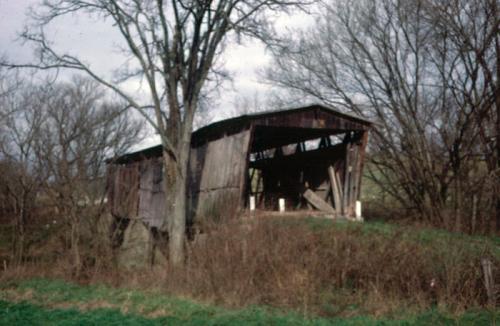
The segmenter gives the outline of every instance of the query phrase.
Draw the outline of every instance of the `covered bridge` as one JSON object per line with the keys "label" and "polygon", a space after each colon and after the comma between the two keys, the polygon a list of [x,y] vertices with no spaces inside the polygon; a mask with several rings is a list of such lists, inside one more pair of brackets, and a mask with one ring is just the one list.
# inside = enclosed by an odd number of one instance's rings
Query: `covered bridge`
{"label": "covered bridge", "polygon": [[[217,122],[199,129],[192,134],[188,181],[188,196],[189,223],[195,218],[205,218],[222,214],[231,216],[239,210],[246,209],[252,196],[258,210],[277,210],[279,197],[285,199],[286,210],[318,210],[337,216],[354,217],[355,202],[359,199],[364,155],[371,123],[364,119],[343,113],[321,105],[312,105],[305,107],[245,115]],[[122,156],[108,163],[108,202],[115,217],[141,220],[151,227],[160,227],[164,209],[161,154],[161,145]]]}

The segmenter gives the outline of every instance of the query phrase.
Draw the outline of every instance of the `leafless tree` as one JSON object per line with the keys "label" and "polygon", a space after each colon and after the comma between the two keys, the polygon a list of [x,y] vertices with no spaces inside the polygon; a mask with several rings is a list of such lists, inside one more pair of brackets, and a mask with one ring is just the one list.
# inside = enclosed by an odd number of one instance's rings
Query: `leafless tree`
{"label": "leafless tree", "polygon": [[[463,100],[470,100],[471,88],[482,88],[471,101],[491,99],[498,87],[490,82],[491,89],[484,89],[486,78],[476,76],[482,64],[477,55],[495,56],[494,39],[498,40],[498,16],[495,12],[498,1],[455,1],[449,2],[425,1],[370,0],[356,1],[344,0],[324,7],[318,25],[296,38],[291,39],[277,47],[273,66],[268,73],[268,78],[279,86],[368,117],[376,121],[378,126],[374,131],[375,138],[372,142],[372,178],[408,209],[417,209],[421,216],[432,222],[451,227],[453,223],[447,210],[451,200],[455,206],[455,224],[460,228],[463,209],[464,189],[470,189],[471,184],[463,178],[470,175],[477,149],[478,132],[485,126],[478,120],[481,114],[471,113],[472,107],[477,108],[477,103],[466,104]],[[465,34],[475,46],[474,50],[463,52],[466,40],[459,41]],[[479,75],[488,76],[483,70]]]}
{"label": "leafless tree", "polygon": [[[449,69],[449,76],[446,80],[446,86],[450,93],[449,97],[458,105],[471,126],[474,145],[475,162],[484,162],[486,167],[486,173],[481,173],[481,168],[475,172],[475,184],[471,188],[474,198],[479,198],[478,202],[491,213],[486,216],[491,225],[496,227],[496,231],[500,230],[500,199],[499,195],[500,177],[500,59],[500,1],[496,0],[480,1],[462,1],[436,2],[428,7],[428,17],[440,32],[440,42],[434,45],[440,54],[454,60]],[[485,197],[483,201],[479,199]]]}
{"label": "leafless tree", "polygon": [[14,228],[12,246],[12,252],[14,263],[18,264],[22,262],[26,249],[26,228],[32,217],[36,198],[41,188],[43,181],[46,176],[36,158],[36,144],[43,118],[43,114],[38,108],[38,104],[35,98],[36,91],[30,88],[20,86],[18,78],[16,78],[7,82],[8,86],[6,91],[0,100],[0,107],[2,114],[2,124],[0,132],[0,191],[5,212],[13,218]]}
{"label": "leafless tree", "polygon": [[[9,65],[14,66],[29,66],[44,69],[64,67],[83,71],[101,83],[112,89],[143,115],[160,136],[164,150],[166,208],[164,229],[169,231],[169,260],[174,266],[183,262],[184,252],[183,245],[186,221],[186,175],[193,121],[204,85],[210,77],[216,75],[214,63],[222,51],[228,36],[232,34],[244,35],[269,39],[273,36],[268,31],[269,24],[266,16],[269,11],[276,11],[306,4],[311,0],[173,0],[169,1],[159,0],[138,1],[134,0],[93,0],[89,1],[73,0],[45,0],[34,16],[40,31],[30,29],[22,35],[23,39],[36,46],[40,61],[29,65]],[[126,46],[124,51],[136,62],[134,69],[121,71],[121,81],[137,77],[143,78],[150,94],[150,103],[141,104],[115,82],[106,79],[79,58],[65,53],[58,53],[42,30],[58,17],[78,12],[85,13],[110,20],[120,33]]]}
{"label": "leafless tree", "polygon": [[39,110],[43,112],[44,118],[40,125],[38,136],[35,142],[37,158],[47,175],[43,189],[48,201],[54,206],[70,228],[70,238],[74,271],[79,274],[83,264],[80,251],[81,228],[84,223],[90,228],[95,227],[104,211],[105,160],[118,154],[122,154],[132,145],[140,140],[141,123],[130,119],[125,103],[107,101],[105,92],[96,81],[75,77],[71,83],[51,85],[44,90],[47,95],[40,103]]}
{"label": "leafless tree", "polygon": [[131,118],[126,104],[122,101],[110,100],[102,86],[93,80],[76,77],[69,83],[59,83],[9,82],[8,85],[18,85],[17,89],[9,86],[9,92],[0,99],[3,116],[0,144],[0,194],[4,211],[13,217],[14,225],[13,252],[14,262],[21,263],[27,249],[26,241],[28,237],[27,228],[37,214],[39,207],[57,209],[53,219],[61,219],[70,230],[70,244],[74,270],[77,275],[82,267],[80,248],[81,225],[85,223],[91,228],[96,226],[104,211],[105,159],[123,153],[133,144],[141,140],[141,123]]}

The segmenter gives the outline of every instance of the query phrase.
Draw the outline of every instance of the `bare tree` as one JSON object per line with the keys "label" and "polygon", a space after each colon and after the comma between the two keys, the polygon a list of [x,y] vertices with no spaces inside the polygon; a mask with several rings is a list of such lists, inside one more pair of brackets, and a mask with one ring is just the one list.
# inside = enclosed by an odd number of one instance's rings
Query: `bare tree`
{"label": "bare tree", "polygon": [[4,209],[8,214],[13,216],[14,228],[12,246],[12,252],[14,263],[18,264],[22,262],[26,252],[26,228],[32,217],[36,198],[46,175],[36,158],[36,144],[43,118],[43,113],[39,110],[35,95],[39,95],[36,90],[26,87],[20,87],[19,80],[15,79],[7,82],[8,86],[1,99],[2,124],[0,132],[0,191],[2,195]]}
{"label": "bare tree", "polygon": [[[496,231],[500,230],[500,199],[499,195],[500,177],[500,29],[500,1],[496,0],[482,1],[462,1],[434,2],[428,8],[428,15],[429,19],[440,33],[440,42],[433,44],[442,56],[453,60],[448,70],[448,77],[445,85],[456,105],[460,107],[473,131],[472,135],[475,146],[470,153],[475,155],[475,161],[484,162],[486,166],[486,173],[475,171],[475,184],[470,186],[472,195],[479,200],[482,207],[486,207],[492,213],[485,217],[492,226],[496,225]],[[484,200],[479,199],[486,193]],[[470,173],[468,169],[464,174]]]}
{"label": "bare tree", "polygon": [[267,103],[268,99],[262,97],[256,92],[252,93],[254,94],[248,95],[242,95],[237,97],[234,102],[234,107],[235,105],[234,112],[231,113],[234,116],[246,114],[250,114],[265,111],[268,106]]}
{"label": "bare tree", "polygon": [[[183,245],[186,221],[186,182],[187,166],[193,122],[202,90],[209,76],[214,76],[214,62],[223,50],[225,41],[231,33],[267,38],[272,36],[266,32],[269,26],[266,15],[270,10],[281,10],[311,2],[310,0],[223,0],[215,1],[181,0],[163,1],[113,0],[109,1],[99,0],[84,1],[78,0],[45,0],[33,17],[41,31],[29,30],[22,35],[23,39],[36,46],[40,61],[29,65],[9,65],[14,66],[29,66],[44,69],[64,67],[83,71],[101,83],[112,89],[143,115],[159,134],[164,149],[166,209],[164,227],[169,233],[169,256],[172,264],[177,265],[183,261],[184,253]],[[110,19],[123,38],[126,54],[135,60],[135,69],[121,71],[122,80],[138,77],[143,78],[150,93],[150,104],[141,104],[115,82],[106,79],[79,58],[65,53],[58,53],[44,34],[42,29],[58,17],[79,12]],[[148,113],[153,110],[153,117]]]}
{"label": "bare tree", "polygon": [[[414,1],[378,0],[353,1],[347,0],[324,6],[318,25],[300,36],[290,39],[277,48],[273,66],[268,73],[268,78],[277,85],[308,97],[375,119],[380,124],[374,132],[375,138],[372,144],[372,178],[408,209],[417,209],[422,217],[434,223],[451,227],[453,221],[447,211],[451,201],[455,208],[455,224],[459,228],[462,223],[464,195],[471,194],[463,189],[472,189],[468,177],[478,153],[476,141],[480,135],[479,113],[471,113],[472,107],[477,108],[477,103],[467,105],[463,100],[470,99],[470,88],[481,88],[472,101],[491,99],[497,87],[490,83],[491,89],[484,89],[486,78],[476,76],[482,60],[474,56],[482,53],[489,56],[496,53],[491,40],[498,39],[498,15],[490,8],[494,1],[454,1],[447,6],[438,1]],[[473,57],[464,57],[464,41],[456,42],[462,37],[461,33],[471,37],[476,49],[466,52]],[[472,35],[470,30],[492,36],[486,50],[484,42],[479,45],[480,35]],[[466,25],[456,28],[452,24]],[[473,65],[468,69],[466,61]]]}
{"label": "bare tree", "polygon": [[37,207],[55,207],[58,214],[70,229],[70,240],[75,274],[79,274],[82,266],[80,251],[81,222],[87,222],[87,226],[94,227],[104,212],[105,159],[124,152],[133,144],[140,141],[141,122],[132,120],[124,103],[108,100],[103,88],[95,81],[75,77],[71,83],[60,84],[24,82],[19,88],[9,87],[9,93],[1,98],[2,112],[9,112],[3,115],[3,120],[0,147],[0,193],[5,211],[14,217],[13,257],[15,263],[21,263],[26,252],[27,228],[37,213]]}
{"label": "bare tree", "polygon": [[43,189],[48,201],[54,206],[70,228],[70,241],[75,275],[79,275],[83,264],[80,251],[82,223],[86,223],[88,227],[95,227],[104,211],[105,160],[126,151],[132,145],[140,140],[141,123],[131,119],[127,113],[125,104],[118,102],[112,102],[106,99],[106,94],[96,81],[75,77],[71,83],[53,85],[43,88],[46,95],[40,102],[39,109],[44,115],[36,141],[36,157],[48,175],[45,181]]}

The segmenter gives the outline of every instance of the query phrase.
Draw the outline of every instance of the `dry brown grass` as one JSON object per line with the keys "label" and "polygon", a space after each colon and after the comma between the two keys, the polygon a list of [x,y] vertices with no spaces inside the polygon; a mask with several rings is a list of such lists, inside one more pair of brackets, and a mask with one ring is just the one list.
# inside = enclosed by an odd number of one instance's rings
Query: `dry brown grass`
{"label": "dry brown grass", "polygon": [[[393,315],[403,311],[422,311],[435,304],[457,313],[473,307],[485,306],[487,300],[483,284],[480,258],[489,257],[495,266],[500,266],[500,259],[495,248],[485,243],[472,244],[464,240],[451,237],[419,238],[414,235],[419,232],[409,228],[393,228],[389,230],[367,230],[366,226],[354,224],[310,223],[311,220],[266,218],[262,217],[205,226],[204,233],[188,244],[188,257],[184,268],[176,270],[156,268],[139,271],[122,271],[115,268],[110,257],[91,258],[85,271],[78,281],[82,283],[101,283],[132,288],[153,289],[163,288],[168,293],[227,306],[265,305],[296,310],[306,315],[349,316],[354,314]],[[0,281],[12,278],[40,276],[72,279],[71,272],[66,259],[64,255],[58,258],[57,263],[33,262],[17,269],[5,271],[0,277]],[[434,278],[436,287],[429,286]],[[98,255],[109,255],[106,250]],[[500,279],[496,268],[495,279]]]}
{"label": "dry brown grass", "polygon": [[[212,228],[207,235],[191,244],[189,248],[189,257],[185,269],[166,279],[167,289],[172,292],[183,293],[223,304],[239,306],[251,304],[268,305],[296,309],[306,314],[310,312],[325,315],[349,314],[350,310],[378,315],[394,312],[403,308],[424,309],[435,303],[459,311],[472,307],[484,305],[486,301],[480,264],[481,257],[491,257],[497,267],[500,263],[489,247],[471,246],[464,241],[440,240],[435,243],[426,243],[409,237],[408,230],[389,232],[367,232],[361,225],[318,227],[314,228],[302,222],[292,223],[271,219],[257,219],[252,221],[227,223]],[[436,286],[432,288],[430,284],[434,278]]]}

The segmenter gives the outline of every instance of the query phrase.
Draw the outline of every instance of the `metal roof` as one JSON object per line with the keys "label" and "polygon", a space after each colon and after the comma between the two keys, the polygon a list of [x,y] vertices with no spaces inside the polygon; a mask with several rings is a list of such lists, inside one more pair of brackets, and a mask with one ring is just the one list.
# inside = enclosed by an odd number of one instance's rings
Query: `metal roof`
{"label": "metal roof", "polygon": [[227,119],[215,122],[200,128],[193,132],[193,135],[197,133],[201,132],[207,129],[217,128],[223,125],[231,124],[239,121],[246,120],[251,120],[285,114],[291,113],[295,113],[301,111],[305,111],[315,109],[320,109],[335,115],[344,119],[357,121],[358,122],[369,126],[374,125],[372,121],[356,115],[339,111],[331,107],[321,104],[309,104],[309,105],[297,107],[287,108],[250,113]]}
{"label": "metal roof", "polygon": [[[358,116],[338,111],[330,107],[320,104],[312,104],[306,106],[246,114],[236,117],[215,122],[200,128],[192,133],[192,144],[194,145],[222,137],[222,136],[238,132],[253,125],[255,127],[260,128],[262,135],[259,139],[254,139],[254,142],[260,142],[251,149],[261,149],[266,140],[270,142],[270,146],[277,146],[281,145],[287,141],[295,141],[303,138],[307,140],[331,133],[334,131],[343,132],[347,130],[366,130],[371,128],[373,122]],[[162,145],[157,145],[144,149],[123,155],[118,158],[108,160],[108,162],[113,162],[122,163],[143,158],[157,157],[162,155]],[[304,117],[300,114],[306,115],[319,110],[328,116],[332,116],[335,121],[343,122],[335,125],[305,126],[300,125],[300,119]],[[271,139],[273,134],[282,133],[287,140]],[[287,118],[293,115],[299,115],[294,119]],[[310,117],[307,123],[311,124]]]}

